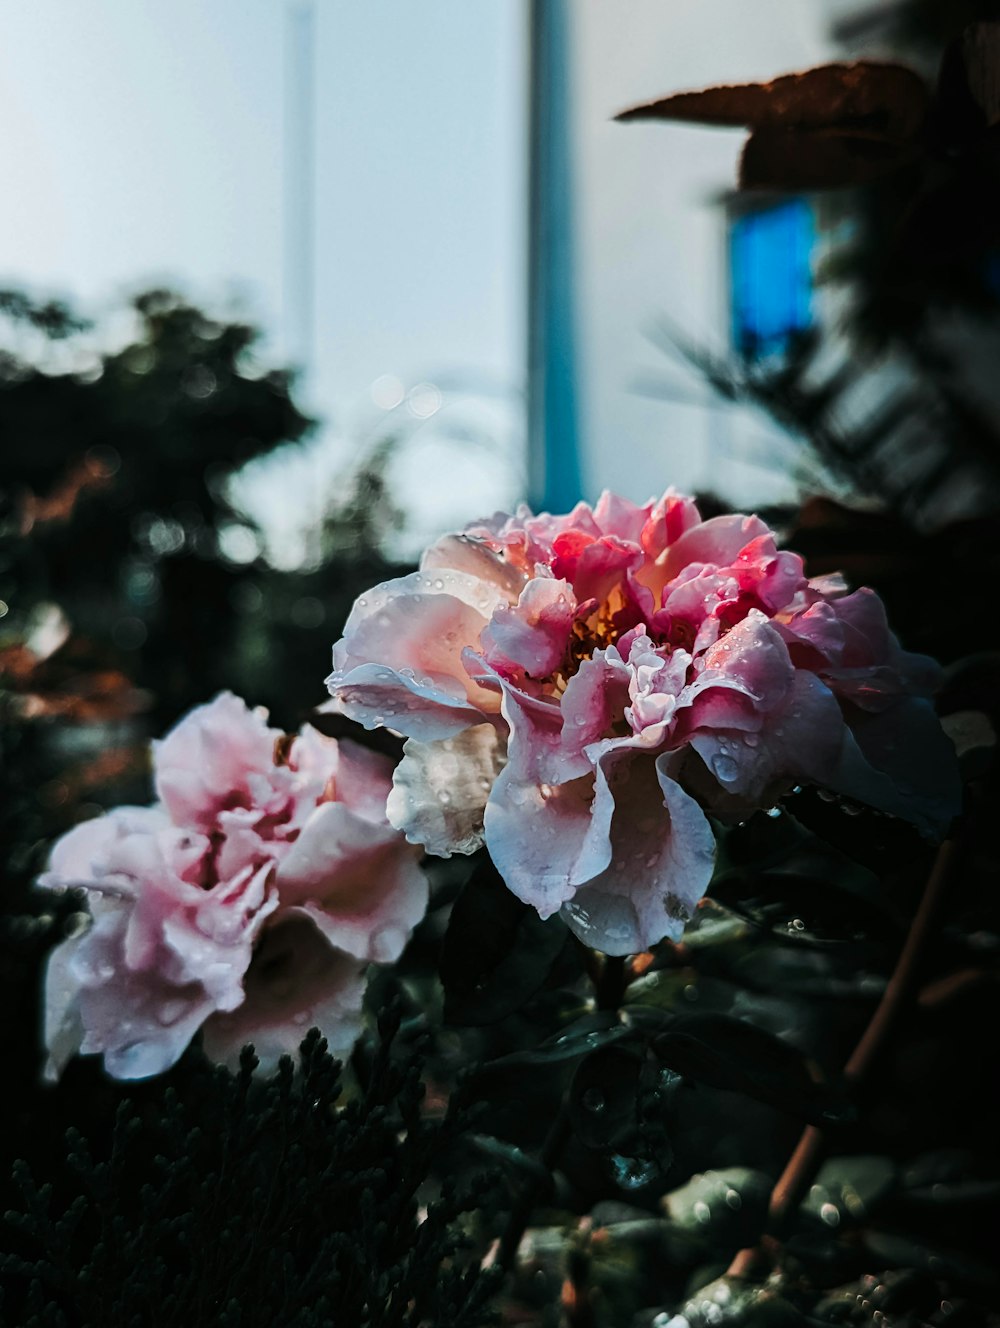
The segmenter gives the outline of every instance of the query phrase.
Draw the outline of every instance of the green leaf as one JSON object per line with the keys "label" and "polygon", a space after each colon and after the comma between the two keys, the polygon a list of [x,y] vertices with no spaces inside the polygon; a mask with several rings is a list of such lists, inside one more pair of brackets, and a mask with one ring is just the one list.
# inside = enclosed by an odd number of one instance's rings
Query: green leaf
{"label": "green leaf", "polygon": [[496,1022],[522,1007],[542,986],[569,937],[564,923],[556,916],[545,921],[509,891],[491,862],[486,858],[465,885],[454,904],[445,935],[439,970],[445,994],[444,1013],[446,1022],[461,1025],[484,1025]]}
{"label": "green leaf", "polygon": [[756,1240],[764,1229],[772,1184],[771,1179],[763,1172],[744,1167],[732,1167],[698,1174],[663,1198],[662,1204],[667,1216],[677,1227],[710,1236],[715,1240],[748,1244]]}
{"label": "green leaf", "polygon": [[546,1065],[558,1063],[576,1058],[636,1035],[633,1029],[616,1022],[611,1027],[593,1027],[596,1016],[588,1016],[569,1029],[535,1047],[507,1054],[488,1062],[482,1066],[482,1072],[517,1066]]}
{"label": "green leaf", "polygon": [[803,1055],[797,1049],[748,1022],[716,1013],[688,1014],[677,1018],[669,1030],[653,1039],[651,1047],[662,1063],[677,1073],[716,1088],[740,1092],[813,1124],[826,1124],[849,1117],[849,1108],[843,1096],[829,1086],[815,1082]]}

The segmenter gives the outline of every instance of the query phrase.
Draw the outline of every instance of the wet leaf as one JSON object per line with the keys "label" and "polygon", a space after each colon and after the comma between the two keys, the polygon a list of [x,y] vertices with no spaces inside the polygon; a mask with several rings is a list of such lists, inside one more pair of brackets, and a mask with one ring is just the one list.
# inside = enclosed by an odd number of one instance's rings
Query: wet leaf
{"label": "wet leaf", "polygon": [[612,1026],[601,1028],[587,1028],[565,1031],[535,1047],[507,1054],[486,1063],[482,1068],[483,1072],[504,1069],[516,1066],[549,1065],[577,1058],[599,1049],[635,1036],[635,1030],[616,1022]]}
{"label": "wet leaf", "polygon": [[679,1074],[715,1088],[740,1092],[813,1124],[829,1124],[850,1115],[844,1095],[830,1085],[815,1082],[803,1055],[795,1048],[750,1023],[723,1015],[707,1013],[680,1016],[669,1031],[655,1037],[651,1047],[662,1063]]}
{"label": "wet leaf", "polygon": [[570,1120],[575,1133],[585,1147],[595,1149],[624,1148],[637,1126],[637,1103],[643,1056],[636,1049],[619,1046],[607,1046],[587,1056],[577,1067],[569,1092]]}
{"label": "wet leaf", "polygon": [[757,1239],[764,1227],[772,1185],[771,1179],[763,1172],[744,1167],[731,1167],[697,1174],[662,1200],[663,1210],[672,1222],[681,1228],[706,1233],[714,1239],[749,1243]]}
{"label": "wet leaf", "polygon": [[535,910],[524,904],[507,889],[492,863],[485,860],[460,892],[451,912],[440,961],[440,974],[445,994],[445,1020],[451,1024],[482,1025],[496,1022],[518,1009],[540,989],[569,937],[564,923],[556,916],[542,922]]}
{"label": "wet leaf", "polygon": [[802,1211],[832,1229],[851,1222],[858,1223],[868,1217],[871,1211],[896,1186],[897,1170],[889,1159],[878,1155],[835,1157],[824,1163],[802,1204]]}
{"label": "wet leaf", "polygon": [[678,1328],[714,1328],[718,1325],[725,1328],[800,1328],[802,1322],[801,1313],[771,1287],[748,1286],[737,1279],[721,1277],[698,1290],[680,1308]]}

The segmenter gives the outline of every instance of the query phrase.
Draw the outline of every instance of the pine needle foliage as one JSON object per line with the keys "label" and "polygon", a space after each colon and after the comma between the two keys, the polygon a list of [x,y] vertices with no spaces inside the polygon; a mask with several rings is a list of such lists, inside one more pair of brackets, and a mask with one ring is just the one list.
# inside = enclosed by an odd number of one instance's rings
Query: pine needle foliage
{"label": "pine needle foliage", "polygon": [[168,1085],[158,1101],[122,1100],[109,1147],[99,1159],[79,1130],[67,1132],[66,1167],[72,1188],[36,1183],[25,1162],[14,1168],[24,1203],[6,1218],[8,1251],[0,1263],[6,1295],[0,1314],[3,1328],[132,1328],[213,1323],[223,1328],[312,1328],[332,1324],[379,1328],[472,1328],[492,1321],[487,1308],[496,1280],[469,1255],[468,1217],[492,1190],[482,1177],[474,1181],[477,1198],[447,1178],[438,1185],[429,1179],[461,1128],[463,1107],[451,1105],[442,1119],[432,1120],[422,1111],[421,1059],[413,1052],[393,1053],[400,1015],[392,1008],[380,1021],[380,1039],[360,1089],[345,1095],[340,1064],[331,1058],[317,1029],[301,1045],[299,1066],[285,1057],[273,1077],[260,1079],[252,1049],[245,1048],[237,1075],[200,1061],[180,1094]]}

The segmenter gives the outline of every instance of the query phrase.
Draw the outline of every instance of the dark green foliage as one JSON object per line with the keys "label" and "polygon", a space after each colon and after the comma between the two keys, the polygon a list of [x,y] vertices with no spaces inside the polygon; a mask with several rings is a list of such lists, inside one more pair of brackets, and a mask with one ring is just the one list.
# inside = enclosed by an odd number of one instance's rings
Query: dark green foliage
{"label": "dark green foliage", "polygon": [[469,878],[452,907],[441,955],[439,972],[445,995],[444,1016],[450,1023],[478,1026],[497,1021],[524,1005],[543,984],[553,963],[569,942],[565,926],[557,916],[542,922],[537,913],[509,891],[491,862],[485,858]]}
{"label": "dark green foliage", "polygon": [[68,1132],[66,1168],[39,1186],[24,1162],[15,1168],[23,1207],[7,1217],[4,1324],[19,1328],[71,1325],[117,1328],[138,1324],[186,1325],[219,1322],[239,1328],[280,1324],[301,1328],[333,1322],[378,1328],[475,1328],[484,1323],[495,1282],[469,1255],[464,1216],[489,1199],[491,1186],[473,1177],[474,1193],[448,1177],[433,1181],[463,1123],[457,1096],[440,1121],[423,1115],[419,1059],[393,1050],[398,1014],[381,1019],[381,1038],[362,1088],[344,1093],[340,1070],[315,1029],[303,1043],[299,1070],[286,1057],[273,1079],[262,1082],[254,1076],[255,1058],[245,1050],[238,1075],[200,1063],[188,1066],[183,1086],[119,1103],[109,1146],[98,1154],[76,1129]]}

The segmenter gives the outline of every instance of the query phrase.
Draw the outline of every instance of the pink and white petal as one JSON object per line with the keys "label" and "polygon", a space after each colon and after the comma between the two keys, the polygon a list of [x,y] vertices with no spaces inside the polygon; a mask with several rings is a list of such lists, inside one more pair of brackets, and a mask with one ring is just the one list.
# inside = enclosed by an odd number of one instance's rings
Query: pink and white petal
{"label": "pink and white petal", "polygon": [[954,746],[944,732],[930,702],[920,697],[905,698],[889,709],[875,714],[851,708],[840,763],[826,781],[827,787],[884,812],[911,822],[923,835],[936,840],[944,836],[961,807],[961,785]]}
{"label": "pink and white petal", "polygon": [[595,798],[594,779],[588,776],[555,786],[514,779],[509,764],[498,776],[486,807],[484,819],[486,843],[493,861],[509,889],[546,919],[574,894],[573,878],[582,852],[586,852]]}
{"label": "pink and white petal", "polygon": [[367,728],[387,727],[420,741],[432,741],[454,735],[471,725],[480,723],[497,708],[496,696],[491,696],[480,705],[469,701],[467,688],[453,679],[440,676],[410,676],[409,667],[399,671],[371,662],[343,672],[334,671],[326,680],[337,710]]}
{"label": "pink and white petal", "polygon": [[486,583],[459,573],[443,571],[435,577],[418,573],[378,587],[365,602],[359,599],[349,619],[344,638],[334,645],[334,669],[326,684],[346,714],[369,727],[385,724],[424,742],[447,736],[476,721],[472,716],[497,712],[497,696],[470,679],[461,657],[466,647],[477,647],[492,610],[508,602]]}
{"label": "pink and white petal", "polygon": [[665,579],[668,581],[680,574],[690,563],[711,564],[717,567],[728,567],[734,562],[743,548],[754,539],[770,533],[769,528],[758,517],[733,514],[714,517],[688,528],[667,551],[663,563]]}
{"label": "pink and white petal", "polygon": [[393,762],[391,758],[346,738],[338,740],[334,784],[335,798],[355,814],[375,824],[383,824],[386,816],[386,802],[392,788]]}
{"label": "pink and white petal", "polygon": [[820,599],[803,610],[790,616],[785,622],[778,624],[778,629],[788,644],[797,664],[818,671],[828,665],[837,666],[842,662],[845,647],[844,628],[833,604]]}
{"label": "pink and white petal", "polygon": [[175,823],[209,830],[220,808],[232,804],[233,796],[246,793],[248,777],[254,772],[266,776],[273,767],[274,743],[280,732],[267,726],[264,712],[250,710],[242,700],[225,691],[209,703],[191,710],[162,740],[153,742],[154,781],[157,795]]}
{"label": "pink and white petal", "polygon": [[714,866],[716,847],[713,832],[701,808],[668,774],[670,758],[664,754],[657,758],[610,752],[603,763],[612,765],[608,776],[613,780],[615,764],[628,771],[627,789],[618,794],[610,827],[611,861],[604,871],[582,884],[561,911],[570,928],[585,944],[614,956],[644,951],[666,936],[678,938],[710,882]]}
{"label": "pink and white petal", "polygon": [[[369,641],[376,627],[388,628],[389,623],[377,621],[399,601],[403,601],[404,614],[411,615],[437,599],[456,600],[486,621],[500,605],[509,603],[509,595],[492,582],[464,572],[440,567],[412,573],[380,584],[356,600],[345,625],[343,636],[334,649],[343,651],[346,659],[352,662],[363,662],[379,656],[372,656],[357,648],[355,639]],[[335,667],[340,667],[335,657]]]}
{"label": "pink and white petal", "polygon": [[[577,600],[582,602],[592,598],[601,603],[605,602],[613,590],[634,575],[644,562],[643,551],[636,545],[620,540],[613,536],[603,536],[582,549],[571,572],[563,573],[571,580]],[[554,568],[560,569],[558,560]]]}
{"label": "pink and white petal", "polygon": [[667,547],[675,543],[687,530],[700,523],[700,514],[693,500],[668,489],[651,509],[639,540],[649,559],[656,560]]}
{"label": "pink and white petal", "polygon": [[548,772],[550,783],[552,774],[566,771],[569,777],[578,777],[589,772],[593,765],[585,750],[589,745],[600,741],[625,714],[629,699],[629,690],[632,674],[617,648],[612,647],[603,651],[598,649],[591,658],[582,661],[576,674],[570,679],[561,701],[563,724],[561,739],[561,764],[557,770]]}
{"label": "pink and white petal", "polygon": [[365,986],[364,965],[356,959],[332,948],[308,918],[294,915],[273,924],[262,935],[245,981],[246,999],[237,1010],[210,1016],[203,1028],[203,1047],[209,1058],[236,1069],[242,1047],[251,1042],[264,1070],[272,1070],[283,1055],[295,1055],[310,1026],[320,1028],[333,1055],[346,1059],[361,1031],[361,1010]]}
{"label": "pink and white petal", "polygon": [[425,551],[420,560],[421,570],[426,573],[442,569],[458,571],[491,585],[511,603],[516,602],[525,583],[525,573],[506,560],[501,552],[488,540],[466,533],[446,535]]}
{"label": "pink and white petal", "polygon": [[[47,870],[39,879],[38,884],[44,888],[59,890],[74,887],[90,887],[120,869],[118,865],[117,850],[123,839],[131,834],[143,834],[153,844],[157,834],[170,827],[169,818],[160,809],[124,806],[77,825],[57,840],[51,851]],[[118,893],[131,893],[133,888],[125,881],[119,881],[114,885]]]}
{"label": "pink and white petal", "polygon": [[690,736],[690,746],[697,751],[724,795],[741,799],[748,806],[763,806],[795,782],[825,783],[839,764],[845,729],[839,705],[827,687],[811,673],[797,671],[783,703],[770,711],[764,724],[752,711],[747,717],[758,721],[753,728],[746,723],[734,724],[731,705],[724,705],[720,694],[704,693],[696,710],[698,726]]}
{"label": "pink and white petal", "polygon": [[684,699],[690,705],[704,690],[718,686],[729,687],[742,692],[753,700],[758,710],[767,711],[782,703],[788,692],[795,670],[791,662],[787,646],[775,626],[759,610],[751,610],[748,615],[705,652],[703,671],[685,692]]}
{"label": "pink and white petal", "polygon": [[589,762],[565,749],[563,741],[563,712],[557,700],[532,696],[501,678],[502,688],[501,713],[508,726],[507,761],[513,777],[519,782],[560,783],[587,773],[590,768]]}
{"label": "pink and white petal", "polygon": [[522,672],[534,679],[543,679],[557,670],[565,661],[577,604],[568,582],[547,577],[537,577],[527,582],[516,605],[497,608],[482,635],[482,647],[485,658],[502,673],[510,677]]}
{"label": "pink and white petal", "polygon": [[176,1062],[207,1015],[215,1008],[202,987],[195,983],[179,987],[165,980],[158,969],[137,973],[127,967],[124,956],[126,909],[121,909],[116,917],[109,913],[96,920],[87,933],[67,943],[51,986],[76,986],[75,1003],[82,1032],[78,1050],[83,1054],[103,1054],[106,1072],[118,1079],[139,1079],[163,1072]]}
{"label": "pink and white petal", "polygon": [[452,738],[430,743],[419,743],[412,739],[406,742],[403,758],[393,774],[392,787],[384,811],[391,824],[404,833],[410,843],[423,846],[427,852],[441,857],[475,852],[483,843],[483,817],[488,795],[506,760],[506,744],[493,725],[481,724],[470,728]]}
{"label": "pink and white petal", "polygon": [[632,502],[609,491],[604,489],[593,510],[593,516],[602,533],[638,545],[655,504],[652,499],[641,507]]}
{"label": "pink and white petal", "polygon": [[340,804],[329,803],[319,806],[277,874],[282,916],[292,908],[306,911],[331,944],[358,959],[390,962],[401,954],[413,929],[425,915],[428,898],[428,884],[413,847],[388,825],[380,828],[355,816]]}

